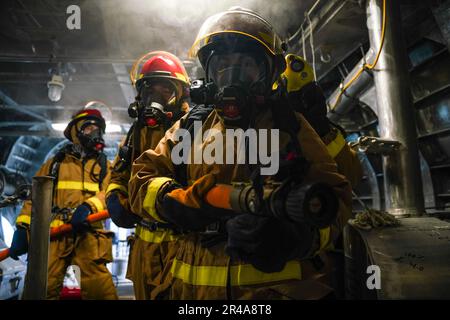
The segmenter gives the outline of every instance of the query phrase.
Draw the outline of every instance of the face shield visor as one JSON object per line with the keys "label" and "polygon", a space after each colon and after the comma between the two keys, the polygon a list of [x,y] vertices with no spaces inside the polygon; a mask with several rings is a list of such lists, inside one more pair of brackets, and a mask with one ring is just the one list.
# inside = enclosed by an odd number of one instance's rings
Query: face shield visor
{"label": "face shield visor", "polygon": [[149,106],[152,102],[156,102],[164,106],[168,106],[174,104],[177,96],[177,88],[175,84],[170,81],[164,80],[152,80],[144,80],[142,88],[140,93],[141,101],[144,106]]}
{"label": "face shield visor", "polygon": [[270,71],[270,61],[262,52],[223,52],[213,53],[208,62],[207,75],[208,79],[214,82],[220,91],[227,87],[232,87],[239,88],[249,95],[264,95],[268,82],[268,78]]}
{"label": "face shield visor", "polygon": [[103,137],[103,131],[101,130],[98,122],[94,120],[87,120],[81,122],[79,126],[78,133],[78,138],[83,148],[88,152],[100,152],[105,148],[105,143]]}
{"label": "face shield visor", "polygon": [[179,118],[182,112],[179,105],[177,103],[177,94],[182,86],[175,81],[173,81],[166,79],[146,79],[140,89],[140,96],[142,108],[142,119],[147,126],[154,127],[165,122],[174,117]]}

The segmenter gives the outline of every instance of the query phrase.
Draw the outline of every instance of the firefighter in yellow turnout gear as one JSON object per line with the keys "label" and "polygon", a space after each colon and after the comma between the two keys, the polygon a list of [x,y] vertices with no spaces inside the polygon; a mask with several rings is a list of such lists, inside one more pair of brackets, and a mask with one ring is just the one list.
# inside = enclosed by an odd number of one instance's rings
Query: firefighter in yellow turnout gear
{"label": "firefighter in yellow turnout gear", "polygon": [[[120,151],[115,160],[110,183],[107,190],[107,206],[114,223],[120,227],[127,228],[132,228],[136,226],[135,232],[136,236],[131,242],[127,273],[127,278],[133,282],[135,296],[137,300],[159,299],[164,298],[165,287],[161,284],[167,276],[163,272],[165,265],[170,264],[176,252],[176,237],[171,230],[151,222],[140,212],[133,213],[128,202],[128,183],[132,162],[143,152],[150,149],[154,149],[163,136],[166,130],[188,110],[188,105],[185,101],[187,89],[189,85],[188,76],[181,61],[169,52],[158,51],[148,53],[137,61],[130,75],[138,93],[137,100],[130,107],[130,115],[137,118],[121,147]],[[135,144],[139,148],[132,148]]]}
{"label": "firefighter in yellow turnout gear", "polygon": [[[203,25],[191,50],[191,54],[198,57],[206,73],[206,91],[215,86],[214,101],[197,108],[214,107],[202,120],[202,133],[212,128],[223,135],[222,148],[228,152],[227,145],[237,149],[236,141],[226,141],[225,129],[267,129],[270,136],[272,129],[280,129],[279,149],[267,152],[279,153],[281,159],[292,165],[304,160],[308,165],[288,167],[306,170],[298,176],[304,182],[322,182],[331,187],[336,197],[337,215],[330,225],[319,227],[266,215],[266,208],[253,214],[247,213],[241,214],[213,207],[205,201],[209,191],[217,185],[251,181],[256,171],[248,164],[229,164],[224,161],[211,163],[188,163],[181,167],[172,160],[172,151],[180,140],[177,130],[184,127],[189,115],[172,127],[154,150],[146,151],[134,162],[129,186],[130,205],[133,211],[145,213],[148,219],[173,225],[175,230],[182,230],[184,234],[179,240],[179,248],[170,270],[172,281],[170,299],[321,299],[333,292],[324,275],[330,269],[326,262],[319,270],[312,260],[337,239],[351,212],[351,184],[339,173],[336,165],[323,142],[311,126],[300,113],[292,112],[278,101],[272,99],[272,85],[285,68],[282,42],[268,22],[252,11],[235,8],[209,18]],[[189,155],[192,160],[197,149],[204,152],[215,139],[206,137],[200,144],[190,144]],[[301,195],[289,193],[289,201],[300,204]]]}
{"label": "firefighter in yellow turnout gear", "polygon": [[[57,227],[64,223],[70,222],[73,227],[74,233],[61,236],[50,241],[48,272],[48,286],[47,295],[48,299],[59,299],[67,267],[71,265],[77,265],[81,272],[81,281],[80,285],[83,299],[117,299],[116,290],[106,264],[112,261],[112,232],[104,230],[102,222],[97,222],[89,225],[86,219],[89,214],[105,210],[105,191],[110,179],[110,165],[105,155],[102,151],[104,144],[102,136],[105,130],[105,122],[99,110],[90,107],[75,114],[64,133],[66,138],[73,142],[61,150],[52,158],[45,162],[36,175],[40,176],[49,175],[56,177],[53,198],[54,217],[51,223],[51,227]],[[19,249],[16,244],[22,242],[20,234],[26,237],[29,229],[31,210],[31,201],[26,201],[16,221],[17,229],[12,246],[13,258],[26,252],[27,246]]]}
{"label": "firefighter in yellow turnout gear", "polygon": [[[342,128],[330,122],[327,117],[327,112],[326,99],[320,87],[314,78],[314,72],[311,66],[306,60],[299,56],[291,54],[285,56],[286,64],[286,68],[277,82],[273,86],[274,90],[284,91],[291,107],[303,115],[319,135],[326,146],[329,154],[336,161],[338,172],[344,175],[349,181],[353,188],[361,181],[363,173],[361,163],[357,154],[349,145],[345,140],[345,133]],[[333,261],[333,284],[336,289],[336,294],[342,298],[343,292],[343,264],[344,258],[342,253],[343,243],[340,241],[325,253],[328,260]]]}
{"label": "firefighter in yellow turnout gear", "polygon": [[337,163],[339,173],[345,175],[354,188],[360,181],[363,174],[361,164],[356,152],[348,146],[345,140],[345,133],[337,126],[328,120],[327,115],[326,99],[321,89],[315,80],[313,70],[310,64],[301,57],[293,54],[289,54],[285,56],[286,64],[286,69],[282,74],[279,81],[274,84],[273,89],[276,90],[283,86],[287,94],[287,98],[292,107],[303,115],[316,131],[322,139],[326,146],[329,153]]}

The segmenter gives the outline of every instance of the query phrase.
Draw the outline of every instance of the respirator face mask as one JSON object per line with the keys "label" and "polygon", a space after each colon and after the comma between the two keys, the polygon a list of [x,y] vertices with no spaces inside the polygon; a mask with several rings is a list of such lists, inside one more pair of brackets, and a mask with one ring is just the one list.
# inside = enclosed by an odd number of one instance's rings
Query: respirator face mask
{"label": "respirator face mask", "polygon": [[246,50],[241,52],[214,51],[208,60],[207,75],[207,79],[215,84],[217,88],[216,101],[216,107],[227,122],[245,123],[249,116],[253,107],[264,103],[264,97],[267,91],[269,72],[270,74],[270,63],[266,56],[262,53],[257,51]]}
{"label": "respirator face mask", "polygon": [[141,101],[144,106],[149,106],[153,102],[157,102],[165,106],[171,104],[176,97],[176,88],[171,82],[167,81],[154,81],[146,80],[142,86],[140,95],[141,97]]}
{"label": "respirator face mask", "polygon": [[103,133],[98,124],[95,120],[86,120],[81,126],[78,133],[78,138],[80,141],[80,143],[86,152],[100,152],[105,148],[105,143],[103,137]]}
{"label": "respirator face mask", "polygon": [[176,84],[169,81],[160,80],[162,81],[145,81],[140,91],[141,114],[142,120],[147,126],[154,127],[165,124],[169,120],[180,115],[177,114],[181,112],[179,107],[177,104],[177,89]]}

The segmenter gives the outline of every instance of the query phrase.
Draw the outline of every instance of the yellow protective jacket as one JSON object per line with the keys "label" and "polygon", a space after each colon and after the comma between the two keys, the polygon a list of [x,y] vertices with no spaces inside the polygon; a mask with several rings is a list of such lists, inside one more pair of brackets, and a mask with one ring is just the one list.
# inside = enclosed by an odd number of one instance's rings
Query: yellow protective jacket
{"label": "yellow protective jacket", "polygon": [[[112,170],[110,182],[107,188],[106,193],[107,198],[111,192],[118,192],[119,199],[123,207],[127,209],[131,212],[131,209],[128,203],[128,182],[130,177],[131,169],[128,165],[123,171],[119,172]],[[153,149],[164,135],[164,129],[161,127],[156,128],[142,127],[140,135],[140,150],[143,152],[148,149]],[[113,169],[120,159],[118,154],[113,161]],[[123,146],[125,139],[121,142],[121,146]],[[133,141],[133,134],[131,134],[131,141]],[[136,158],[137,156],[133,155],[132,158]]]}
{"label": "yellow protective jacket", "polygon": [[[145,300],[152,299],[160,293],[153,290],[162,282],[164,266],[170,263],[174,256],[176,251],[176,236],[172,234],[171,230],[165,229],[157,230],[153,232],[148,229],[138,224],[135,230],[136,237],[131,243],[126,277],[133,281],[135,297],[138,300]],[[132,212],[128,199],[128,184],[131,168],[127,167],[123,171],[119,172],[113,170],[111,176],[111,180],[106,193],[107,199],[113,192],[117,194],[121,206],[130,214],[135,214],[145,219],[145,215],[138,211]],[[143,151],[150,149],[154,149],[165,133],[164,127],[160,126],[156,128],[144,127],[141,129],[140,142],[140,150]],[[117,154],[114,161],[114,165],[120,160]],[[131,141],[133,141],[133,133],[131,133]],[[136,158],[133,154],[132,158]]]}
{"label": "yellow protective jacket", "polygon": [[[64,160],[60,164],[57,182],[54,188],[53,206],[57,206],[61,209],[66,208],[74,209],[85,201],[91,207],[92,213],[98,212],[106,209],[105,200],[105,191],[110,179],[110,163],[107,161],[107,173],[101,184],[96,179],[100,174],[101,167],[95,158],[90,158],[83,164],[81,159],[70,153],[66,153]],[[25,201],[24,205],[19,215],[16,220],[16,224],[28,228],[30,223],[31,209],[31,201]],[[57,214],[51,222],[51,227],[56,227],[71,220],[72,212],[70,212],[67,217]],[[43,164],[36,174],[36,176],[42,176],[50,174],[51,167],[54,159],[52,158]],[[103,227],[102,222],[97,222],[92,224],[93,227],[98,229]],[[62,220],[66,218],[66,221]],[[92,170],[93,176],[91,174]]]}
{"label": "yellow protective jacket", "polygon": [[[127,166],[123,171],[119,172],[112,170],[110,181],[106,191],[106,199],[113,192],[117,192],[119,198],[120,204],[130,212],[146,219],[145,214],[144,216],[138,212],[132,212],[131,208],[128,201],[128,182],[130,178],[131,168]],[[149,149],[154,149],[165,134],[165,129],[160,125],[159,127],[153,128],[147,126],[141,127],[140,138],[140,147],[141,153]],[[180,108],[183,112],[187,112],[190,106],[185,102],[183,102]],[[113,169],[120,160],[120,158],[118,154],[113,161]],[[136,159],[140,154],[134,154],[134,149],[131,159]],[[134,141],[133,133],[131,133],[130,142]],[[125,137],[121,143],[121,147],[125,142],[126,138]]]}
{"label": "yellow protective jacket", "polygon": [[[286,89],[288,93],[298,93],[307,90],[316,94],[315,95],[314,103],[320,103],[313,107],[325,110],[325,98],[322,91],[315,81],[313,68],[304,57],[292,54],[289,54],[285,56],[286,62],[286,68],[281,76],[286,82]],[[350,148],[341,132],[335,127],[330,124],[330,131],[321,137],[327,148],[330,154],[337,163],[339,173],[343,174],[350,182],[353,188],[357,185],[363,176],[362,169],[357,153]],[[298,61],[303,67],[299,70],[292,68],[294,61]],[[277,81],[272,89],[277,90],[279,83]],[[323,116],[322,121],[326,120],[324,113]],[[313,87],[312,91],[309,89]]]}
{"label": "yellow protective jacket", "polygon": [[[324,290],[325,284],[319,283],[320,273],[311,267],[311,261],[290,260],[281,272],[265,273],[242,261],[234,260],[225,254],[225,243],[221,243],[209,248],[203,248],[200,243],[200,234],[191,233],[179,238],[179,248],[170,270],[172,278],[171,299],[251,299],[260,299],[290,297],[297,298],[320,298],[330,292],[329,287]],[[332,186],[339,198],[340,204],[338,217],[333,225],[320,231],[320,245],[317,250],[328,248],[337,239],[351,214],[351,186],[343,175],[339,174],[335,163],[320,138],[301,114],[296,114],[301,128],[297,136],[304,156],[311,164],[306,177],[306,181],[325,182]],[[174,135],[181,122],[177,122],[166,134],[155,149],[143,153],[133,164],[131,178],[129,182],[130,202],[133,211],[140,212],[149,219],[162,220],[155,206],[158,189],[166,179],[175,178],[174,166],[171,160],[171,150],[177,142]],[[215,174],[217,183],[228,184],[239,181],[249,181],[250,175],[245,165],[215,164],[187,164],[187,179],[193,181],[209,173]],[[203,123],[203,132],[212,128],[219,130],[223,133],[226,128],[222,119],[214,110]],[[256,129],[272,129],[271,111],[264,111],[259,114],[256,120]],[[280,150],[290,141],[288,135],[280,132]],[[213,139],[209,138],[201,144],[203,151]]]}
{"label": "yellow protective jacket", "polygon": [[[139,211],[133,211],[128,200],[128,182],[130,178],[131,168],[128,167],[121,172],[112,171],[111,179],[106,192],[106,198],[113,192],[117,192],[119,200],[123,208],[126,208],[128,212],[139,216],[146,220],[147,216]],[[140,147],[143,152],[150,149],[154,149],[164,135],[165,131],[162,126],[155,128],[145,127],[141,129],[141,137],[140,141],[141,143]],[[148,242],[154,243],[158,243],[166,241],[170,241],[176,239],[171,234],[170,230],[160,230],[157,232],[150,232],[149,230],[138,225],[136,228],[136,233],[138,237]],[[114,164],[119,160],[119,156],[115,157]]]}
{"label": "yellow protective jacket", "polygon": [[357,154],[357,152],[350,148],[343,135],[340,130],[332,126],[330,132],[323,136],[322,140],[326,146],[329,153],[333,158],[336,162],[338,167],[338,172],[344,175],[348,179],[351,184],[353,188],[361,181],[363,175],[362,166]]}
{"label": "yellow protective jacket", "polygon": [[[74,235],[70,233],[51,240],[49,252],[47,299],[59,299],[66,270],[69,265],[77,265],[80,269],[82,299],[117,299],[117,294],[109,271],[105,265],[112,261],[112,232],[103,229],[103,222],[99,221],[91,224],[95,231]],[[74,209],[84,202],[90,206],[93,213],[100,211],[105,209],[105,191],[110,179],[110,165],[107,161],[107,173],[100,185],[98,179],[102,167],[94,158],[90,158],[83,164],[82,159],[66,152],[64,160],[60,163],[58,177],[54,190],[53,205],[62,208]],[[28,228],[30,223],[31,209],[31,201],[26,201],[17,219],[15,224]],[[57,213],[51,223],[51,227],[56,227],[71,220],[73,212],[69,212],[67,216]],[[36,175],[41,176],[50,174],[53,159],[49,159],[39,170]]]}

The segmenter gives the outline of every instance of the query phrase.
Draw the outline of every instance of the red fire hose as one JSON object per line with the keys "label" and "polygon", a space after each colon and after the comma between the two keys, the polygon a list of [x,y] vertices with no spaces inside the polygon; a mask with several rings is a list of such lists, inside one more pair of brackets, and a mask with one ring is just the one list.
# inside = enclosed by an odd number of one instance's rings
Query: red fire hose
{"label": "red fire hose", "polygon": [[[61,235],[66,234],[72,231],[72,226],[69,222],[58,227],[52,228],[51,227],[50,234],[50,238],[53,238]],[[109,214],[107,210],[103,210],[96,213],[92,214],[87,217],[87,222],[91,223],[107,219],[109,218]],[[9,249],[5,249],[1,251],[0,252],[0,262],[9,257]]]}

